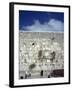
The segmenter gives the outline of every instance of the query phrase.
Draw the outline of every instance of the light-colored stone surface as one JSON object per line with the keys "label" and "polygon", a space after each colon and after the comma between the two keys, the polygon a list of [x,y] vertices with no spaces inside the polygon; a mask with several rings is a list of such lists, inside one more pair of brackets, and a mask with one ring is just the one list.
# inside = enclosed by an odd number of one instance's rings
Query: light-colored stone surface
{"label": "light-colored stone surface", "polygon": [[[20,55],[19,58],[20,59],[19,62],[19,70],[20,74],[19,74],[20,76],[24,74],[22,72],[28,71],[33,72],[31,71],[35,72],[35,74],[40,72],[41,70],[48,71],[46,72],[51,71],[54,69],[63,69],[64,67],[64,33],[58,33],[50,32],[52,33],[48,32],[45,32],[47,33],[43,32],[42,33],[40,32],[41,33],[37,32],[20,32],[19,35],[20,40],[19,41],[19,48],[20,46],[19,51],[20,51],[19,54]],[[34,62],[36,65],[36,67],[30,71],[29,66],[29,65],[33,64]],[[51,54],[53,52],[55,52],[55,59],[54,59],[52,63],[50,59],[52,57]],[[39,59],[38,55],[40,50],[42,51],[40,59]],[[33,44],[35,45],[32,45]]]}

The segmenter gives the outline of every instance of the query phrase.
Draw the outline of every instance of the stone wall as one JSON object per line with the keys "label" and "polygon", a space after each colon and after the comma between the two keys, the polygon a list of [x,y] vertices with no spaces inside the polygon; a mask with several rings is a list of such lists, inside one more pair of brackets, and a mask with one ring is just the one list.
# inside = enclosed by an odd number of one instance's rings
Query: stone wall
{"label": "stone wall", "polygon": [[19,62],[19,70],[23,72],[24,71],[28,71],[30,70],[29,67],[31,64],[35,64],[36,65],[34,69],[31,70],[34,71],[39,71],[43,69],[44,70],[48,70],[46,71],[50,70],[48,71],[55,69],[64,69],[64,33],[47,32],[20,32],[19,35],[20,40],[19,41],[19,48],[20,46],[19,51],[20,51],[19,54],[20,55],[19,58],[20,59]]}

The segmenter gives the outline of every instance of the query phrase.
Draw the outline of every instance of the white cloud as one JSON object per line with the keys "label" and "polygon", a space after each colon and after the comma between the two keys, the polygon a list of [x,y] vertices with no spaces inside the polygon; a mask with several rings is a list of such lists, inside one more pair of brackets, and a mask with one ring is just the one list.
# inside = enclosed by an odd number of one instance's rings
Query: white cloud
{"label": "white cloud", "polygon": [[64,31],[64,23],[58,20],[52,19],[48,22],[44,22],[42,25],[39,21],[40,20],[35,20],[35,21],[33,25],[24,27],[26,30],[31,31],[36,31],[34,32],[39,31]]}

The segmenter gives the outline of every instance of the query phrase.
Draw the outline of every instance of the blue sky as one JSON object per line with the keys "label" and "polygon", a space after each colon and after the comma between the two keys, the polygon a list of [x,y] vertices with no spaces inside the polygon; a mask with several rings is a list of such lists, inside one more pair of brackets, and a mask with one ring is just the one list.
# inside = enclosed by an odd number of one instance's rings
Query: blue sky
{"label": "blue sky", "polygon": [[26,31],[62,31],[63,33],[64,29],[64,13],[60,12],[48,12],[34,11],[24,11],[20,10],[19,13],[19,30]]}

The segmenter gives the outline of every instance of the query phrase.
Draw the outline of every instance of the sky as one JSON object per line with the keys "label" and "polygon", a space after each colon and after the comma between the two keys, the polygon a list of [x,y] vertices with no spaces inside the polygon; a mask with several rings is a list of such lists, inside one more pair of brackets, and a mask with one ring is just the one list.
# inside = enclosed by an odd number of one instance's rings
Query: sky
{"label": "sky", "polygon": [[48,32],[49,31],[53,32],[57,31],[55,32],[63,32],[64,30],[64,13],[62,12],[50,12],[36,11],[28,11],[20,10],[19,13],[19,30],[22,31],[30,31],[37,32],[35,31],[40,32],[45,32],[43,31]]}

